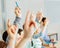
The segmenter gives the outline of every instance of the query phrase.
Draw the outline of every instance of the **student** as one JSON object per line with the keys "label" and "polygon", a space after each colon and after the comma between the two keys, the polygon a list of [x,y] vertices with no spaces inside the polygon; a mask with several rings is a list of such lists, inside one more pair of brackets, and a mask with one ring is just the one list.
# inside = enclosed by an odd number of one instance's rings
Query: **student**
{"label": "student", "polygon": [[50,39],[48,35],[46,30],[48,23],[48,21],[46,17],[43,17],[41,23],[41,25],[37,31],[37,34],[36,34],[32,37],[37,38],[42,38],[46,43],[50,43],[51,40]]}
{"label": "student", "polygon": [[[8,30],[11,30],[11,29],[13,30],[14,29],[15,25],[12,25],[12,27],[9,27],[10,25],[9,21],[8,21],[8,29],[7,29],[7,32],[9,36],[9,40],[8,40],[9,43],[8,43],[9,45],[8,45],[8,48],[14,48],[14,45],[15,45],[15,41],[10,41],[10,36],[11,36],[12,39],[14,39],[14,38],[12,38],[12,37],[14,37],[14,36],[10,35],[10,33],[9,32],[12,32]],[[10,46],[11,44],[10,43],[12,42],[12,44],[14,44],[14,45],[12,45],[13,47]],[[33,22],[29,26],[34,23]],[[26,17],[26,20],[28,17]],[[28,35],[28,37],[31,37]],[[28,12],[27,14],[29,14]],[[25,35],[24,37],[26,37]],[[10,29],[10,28],[12,28]],[[29,38],[28,38],[30,40]],[[28,15],[27,16],[28,16]],[[31,20],[32,21],[32,20]],[[26,23],[27,24],[27,23]],[[25,27],[26,28],[26,27]],[[13,29],[12,29],[13,28]],[[32,30],[33,31],[33,30]],[[12,31],[13,32],[13,31]],[[17,41],[18,41],[18,40]]]}
{"label": "student", "polygon": [[[14,25],[20,26],[20,22],[21,16],[20,14],[22,12],[19,10],[22,10],[20,8],[16,7],[15,10],[16,18],[14,22]],[[8,42],[9,38],[7,38],[8,35],[6,30],[3,35],[3,40]],[[23,30],[21,29],[18,30],[18,35],[23,37],[23,32],[20,32]],[[17,35],[17,39],[19,38]],[[20,42],[18,40],[17,40],[17,42]],[[31,18],[30,16],[31,20],[33,19]],[[16,45],[17,44],[19,43],[16,43]],[[19,40],[21,40],[20,38]],[[32,16],[32,15],[31,14],[31,16]],[[21,33],[21,34],[20,35],[20,33]],[[20,11],[20,12],[19,12],[19,11]],[[20,15],[20,16],[19,16],[19,15]]]}
{"label": "student", "polygon": [[29,18],[30,16],[30,12],[28,10],[27,14],[24,26],[24,37],[23,38],[16,47],[15,46],[15,40],[17,32],[16,33],[17,27],[18,26],[12,25],[10,24],[8,20],[8,29],[7,29],[9,37],[10,37],[9,43],[7,47],[7,48],[26,48],[24,46],[27,41],[31,40],[33,33],[34,35],[34,30],[35,24],[34,26],[34,21]]}
{"label": "student", "polygon": [[[15,10],[16,20],[15,18],[14,25],[17,25],[18,27],[17,37],[15,38],[17,38],[16,45],[17,45],[19,41],[23,38],[23,34],[24,34],[22,29],[20,29],[21,19],[21,9],[18,7],[16,7]],[[4,32],[2,37],[5,42],[8,43],[9,37],[7,31]],[[19,40],[19,38],[20,38],[20,39]]]}
{"label": "student", "polygon": [[42,33],[41,37],[47,44],[51,42],[51,41],[47,33],[47,29],[48,21],[46,17],[43,17],[42,22],[42,28],[41,35]]}
{"label": "student", "polygon": [[[15,26],[16,24],[19,28],[18,33],[19,31],[19,29],[21,33],[22,29],[20,29],[21,19],[21,9],[18,7],[15,8],[15,13],[16,17],[14,23]],[[8,36],[7,31],[4,32],[2,37],[5,42],[7,37]]]}

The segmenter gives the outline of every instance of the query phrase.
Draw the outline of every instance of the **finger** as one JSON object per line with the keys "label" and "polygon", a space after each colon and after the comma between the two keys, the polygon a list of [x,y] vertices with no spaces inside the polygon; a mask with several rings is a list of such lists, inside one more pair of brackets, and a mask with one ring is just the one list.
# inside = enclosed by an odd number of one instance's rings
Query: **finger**
{"label": "finger", "polygon": [[12,24],[11,27],[8,28],[7,31],[9,34],[14,33],[14,29]]}
{"label": "finger", "polygon": [[7,27],[10,27],[11,26],[10,21],[8,18]]}
{"label": "finger", "polygon": [[30,11],[28,11],[26,16],[25,23],[26,28],[29,24],[30,20]]}
{"label": "finger", "polygon": [[13,31],[15,31],[13,27],[11,27],[11,33],[15,34],[14,33],[16,32]]}
{"label": "finger", "polygon": [[16,33],[16,29],[15,31],[16,27],[17,26],[13,25],[9,28],[8,28],[7,32],[8,30],[8,34],[12,34],[11,35]]}
{"label": "finger", "polygon": [[30,21],[35,21],[35,19],[36,19],[34,14],[31,13],[30,17]]}
{"label": "finger", "polygon": [[8,27],[7,32],[9,35],[10,33],[9,34],[10,30],[10,29]]}
{"label": "finger", "polygon": [[34,20],[34,27],[37,29],[38,28],[36,22]]}
{"label": "finger", "polygon": [[29,27],[31,35],[35,34],[34,33],[34,24],[31,24],[30,29]]}
{"label": "finger", "polygon": [[30,17],[30,22],[29,26],[33,25],[35,28],[35,19],[33,14],[31,14]]}

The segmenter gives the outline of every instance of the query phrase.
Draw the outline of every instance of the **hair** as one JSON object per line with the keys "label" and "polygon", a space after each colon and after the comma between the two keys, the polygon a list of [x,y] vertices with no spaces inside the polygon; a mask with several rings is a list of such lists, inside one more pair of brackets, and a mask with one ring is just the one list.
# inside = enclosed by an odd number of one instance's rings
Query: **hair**
{"label": "hair", "polygon": [[6,43],[6,39],[8,35],[7,31],[5,31],[2,36],[2,38]]}
{"label": "hair", "polygon": [[[2,38],[6,43],[6,40],[8,36],[8,35],[7,31],[5,31],[2,36]],[[21,32],[24,30],[20,29],[18,31],[19,36],[20,34],[21,36]]]}
{"label": "hair", "polygon": [[0,48],[7,48],[7,46],[6,42],[2,41],[0,41]]}
{"label": "hair", "polygon": [[45,26],[44,22],[46,19],[46,17],[43,17],[41,22],[43,22],[43,26]]}
{"label": "hair", "polygon": [[42,20],[43,23],[46,19],[46,17],[43,17]]}

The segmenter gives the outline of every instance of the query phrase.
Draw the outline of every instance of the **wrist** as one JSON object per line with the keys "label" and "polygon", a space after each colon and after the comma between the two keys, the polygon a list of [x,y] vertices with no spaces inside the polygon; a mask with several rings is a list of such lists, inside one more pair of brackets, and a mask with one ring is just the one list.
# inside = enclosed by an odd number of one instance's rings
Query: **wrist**
{"label": "wrist", "polygon": [[32,38],[24,37],[22,38],[22,42],[23,40],[26,41],[30,41],[31,39]]}
{"label": "wrist", "polygon": [[14,41],[16,39],[14,38],[9,38],[9,40]]}
{"label": "wrist", "polygon": [[15,39],[10,39],[8,42],[8,48],[15,48]]}
{"label": "wrist", "polygon": [[15,37],[9,37],[8,35],[8,39],[11,40],[15,40]]}
{"label": "wrist", "polygon": [[15,44],[15,38],[10,38],[9,41],[9,43]]}
{"label": "wrist", "polygon": [[31,39],[31,37],[27,35],[28,36],[24,36],[23,39]]}

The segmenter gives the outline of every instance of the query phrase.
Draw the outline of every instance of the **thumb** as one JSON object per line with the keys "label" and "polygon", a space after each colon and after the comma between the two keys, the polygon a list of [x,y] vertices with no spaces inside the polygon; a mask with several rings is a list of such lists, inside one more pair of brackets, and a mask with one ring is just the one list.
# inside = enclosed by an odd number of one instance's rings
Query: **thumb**
{"label": "thumb", "polygon": [[10,27],[11,26],[10,21],[8,18],[7,27]]}

